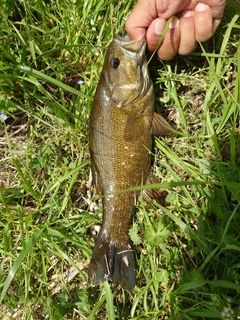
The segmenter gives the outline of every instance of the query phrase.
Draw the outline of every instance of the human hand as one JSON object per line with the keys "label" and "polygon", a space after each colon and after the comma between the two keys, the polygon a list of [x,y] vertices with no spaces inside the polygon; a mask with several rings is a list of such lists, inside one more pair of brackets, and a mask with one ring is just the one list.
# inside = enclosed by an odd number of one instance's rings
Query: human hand
{"label": "human hand", "polygon": [[[172,21],[160,47],[157,51],[158,56],[163,60],[170,60],[178,53],[184,55],[189,54],[196,46],[198,41],[202,42],[208,40],[214,33],[221,21],[223,14],[226,0],[143,0],[139,0],[126,21],[126,30],[132,40],[140,40],[145,34],[146,36],[149,50],[153,52],[156,48],[167,21],[170,17],[174,16]],[[178,14],[179,18],[175,15]]]}

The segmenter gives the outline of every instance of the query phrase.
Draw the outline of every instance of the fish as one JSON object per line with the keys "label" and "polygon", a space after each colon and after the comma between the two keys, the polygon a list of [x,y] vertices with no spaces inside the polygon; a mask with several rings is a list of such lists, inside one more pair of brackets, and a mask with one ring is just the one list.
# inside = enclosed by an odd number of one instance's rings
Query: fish
{"label": "fish", "polygon": [[89,266],[88,276],[90,283],[95,285],[106,280],[111,280],[116,284],[127,290],[133,290],[136,284],[136,271],[137,271],[135,254],[129,234],[133,211],[140,193],[135,191],[121,192],[121,191],[145,184],[149,176],[152,141],[154,135],[167,134],[170,130],[170,126],[162,116],[154,112],[155,99],[153,85],[148,69],[146,53],[146,38],[134,42],[127,36],[115,35],[107,51],[90,113],[89,126],[89,146],[92,174],[97,193],[102,196],[103,219],[101,228],[95,244]]}

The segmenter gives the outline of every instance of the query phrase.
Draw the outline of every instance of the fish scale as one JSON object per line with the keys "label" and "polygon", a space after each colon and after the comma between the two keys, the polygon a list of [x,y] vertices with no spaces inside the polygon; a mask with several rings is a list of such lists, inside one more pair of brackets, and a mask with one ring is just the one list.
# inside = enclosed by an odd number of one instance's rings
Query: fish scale
{"label": "fish scale", "polygon": [[[156,134],[158,129],[162,132],[169,130],[167,122],[160,116],[154,117],[154,101],[153,86],[148,71],[146,56],[146,40],[135,41],[115,35],[106,55],[103,68],[97,88],[90,116],[89,146],[91,159],[91,167],[94,181],[98,193],[102,195],[103,219],[102,226],[94,247],[89,267],[89,280],[94,284],[110,279],[117,284],[128,290],[132,290],[136,283],[136,266],[135,255],[129,235],[129,231],[133,209],[140,192],[132,192],[116,193],[145,183],[149,173],[150,155],[152,140],[152,133]],[[157,118],[153,126],[153,119]]]}

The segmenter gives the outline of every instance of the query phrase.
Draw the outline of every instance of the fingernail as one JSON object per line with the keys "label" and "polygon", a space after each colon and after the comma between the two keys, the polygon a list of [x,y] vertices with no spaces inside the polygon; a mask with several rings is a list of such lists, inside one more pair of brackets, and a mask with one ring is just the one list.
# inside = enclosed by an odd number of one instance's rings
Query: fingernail
{"label": "fingernail", "polygon": [[195,11],[200,12],[207,10],[206,9],[206,4],[202,3],[198,3],[195,9]]}
{"label": "fingernail", "polygon": [[174,17],[171,22],[169,26],[169,28],[173,29],[178,27],[179,23],[179,19],[176,17]]}
{"label": "fingernail", "polygon": [[155,34],[160,35],[163,33],[164,28],[166,24],[166,20],[160,19],[156,22],[154,30],[155,32]]}
{"label": "fingernail", "polygon": [[190,10],[183,10],[181,13],[181,17],[186,17],[184,18],[191,17],[193,16],[193,12]]}

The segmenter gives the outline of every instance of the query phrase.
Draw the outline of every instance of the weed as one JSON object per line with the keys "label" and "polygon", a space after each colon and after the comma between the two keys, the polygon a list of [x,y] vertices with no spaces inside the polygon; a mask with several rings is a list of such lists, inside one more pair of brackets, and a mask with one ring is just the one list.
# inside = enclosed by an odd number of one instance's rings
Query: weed
{"label": "weed", "polygon": [[240,240],[239,236],[240,214],[240,141],[239,137],[240,103],[239,87],[240,82],[239,1],[229,0],[222,23],[212,39],[197,48],[192,54],[186,57],[177,56],[172,62],[163,62],[153,56],[149,65],[156,92],[156,109],[171,122],[175,132],[171,137],[155,139],[152,170],[160,183],[137,188],[160,188],[168,192],[164,206],[154,201],[149,204],[139,200],[130,233],[138,259],[137,286],[131,293],[106,282],[94,288],[87,281],[87,269],[97,231],[102,219],[101,204],[89,179],[88,122],[92,100],[106,51],[114,33],[124,33],[124,21],[134,5],[134,1],[78,1],[69,0],[61,1],[15,0],[3,1],[0,11],[0,197],[0,315],[2,319],[184,319],[235,319],[240,317]]}

